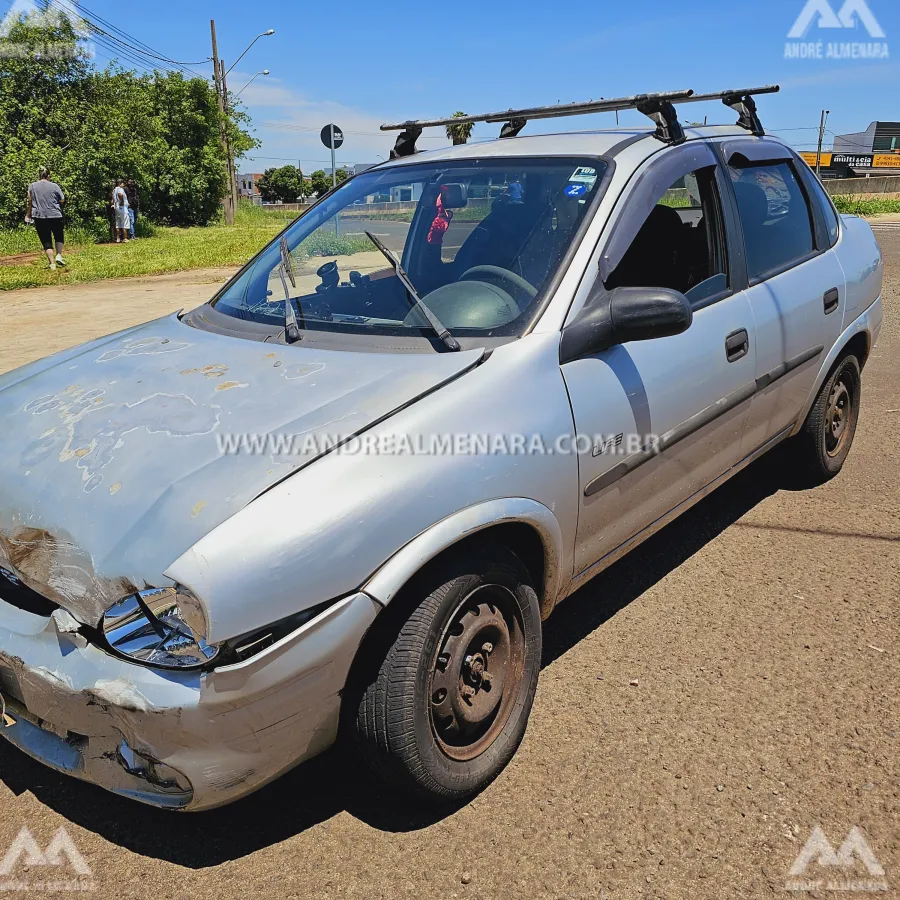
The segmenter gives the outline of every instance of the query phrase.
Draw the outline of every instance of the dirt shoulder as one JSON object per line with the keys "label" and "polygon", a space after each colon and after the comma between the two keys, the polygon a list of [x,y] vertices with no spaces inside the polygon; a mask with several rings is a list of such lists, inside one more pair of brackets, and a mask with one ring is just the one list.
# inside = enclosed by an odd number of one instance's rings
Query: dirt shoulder
{"label": "dirt shoulder", "polygon": [[237,267],[203,269],[186,272],[63,286],[30,288],[0,293],[0,311],[4,325],[0,356],[0,373],[61,350],[131,326],[163,316],[182,308],[191,309],[207,301],[238,268]]}

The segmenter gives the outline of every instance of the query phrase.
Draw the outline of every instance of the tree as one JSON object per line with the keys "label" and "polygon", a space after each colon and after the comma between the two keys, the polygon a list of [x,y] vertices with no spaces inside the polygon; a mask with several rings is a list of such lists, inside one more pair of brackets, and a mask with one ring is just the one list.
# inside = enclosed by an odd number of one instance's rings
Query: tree
{"label": "tree", "polygon": [[326,174],[324,170],[316,170],[310,175],[312,192],[318,197],[322,196],[332,188],[331,178]]}
{"label": "tree", "polygon": [[[97,218],[105,223],[111,186],[117,177],[134,178],[140,189],[142,214],[153,220],[181,225],[204,224],[218,216],[227,181],[219,134],[219,112],[213,87],[204,80],[170,72],[139,76],[112,64],[101,72],[93,69],[79,42],[81,36],[66,16],[43,13],[14,20],[0,39],[0,201],[0,226],[22,223],[27,185],[36,179],[38,167],[46,164],[67,195],[67,217],[86,224]],[[259,143],[245,131],[246,114],[232,111],[226,124],[237,157]]]}
{"label": "tree", "polygon": [[280,200],[284,202],[295,202],[304,193],[303,176],[300,169],[292,165],[286,165],[279,168],[270,168],[266,170],[258,183],[258,188],[263,200],[269,202]]}
{"label": "tree", "polygon": [[[453,145],[459,145],[466,144],[472,133],[473,127],[473,123],[470,122],[466,123],[452,124],[446,126],[446,132],[448,139],[452,140]],[[464,117],[468,114],[462,111],[458,111],[453,114],[454,119]]]}

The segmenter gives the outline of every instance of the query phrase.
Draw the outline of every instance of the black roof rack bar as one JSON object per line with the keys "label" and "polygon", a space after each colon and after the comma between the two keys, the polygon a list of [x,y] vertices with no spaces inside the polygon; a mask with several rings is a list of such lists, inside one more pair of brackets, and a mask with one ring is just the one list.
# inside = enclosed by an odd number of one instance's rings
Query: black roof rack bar
{"label": "black roof rack bar", "polygon": [[[541,119],[629,109],[646,109],[657,124],[657,136],[664,141],[670,132],[677,134],[678,124],[670,101],[687,99],[693,94],[692,89],[662,93],[633,95],[628,97],[502,111],[468,116],[450,117],[432,120],[413,120],[401,123],[381,125],[381,131],[401,131],[390,155],[391,159],[412,155],[416,152],[415,144],[423,128],[480,122],[504,122],[500,138],[515,137],[530,119]],[[671,111],[671,116],[661,119],[657,113],[664,105]],[[675,119],[674,126],[665,124],[671,119]]]}
{"label": "black roof rack bar", "polygon": [[424,128],[481,122],[503,122],[500,138],[515,137],[529,120],[561,117],[630,109],[636,109],[648,116],[657,126],[655,136],[666,143],[681,143],[686,139],[673,104],[719,99],[739,113],[738,125],[758,134],[764,134],[752,96],[756,94],[776,93],[781,89],[777,84],[755,88],[737,89],[697,95],[691,90],[632,95],[628,97],[528,108],[465,116],[454,116],[430,120],[409,120],[405,122],[381,125],[380,130],[401,132],[391,153],[391,159],[415,154],[415,144]]}
{"label": "black roof rack bar", "polygon": [[583,102],[536,107],[457,117],[448,117],[431,120],[411,120],[394,124],[384,124],[379,127],[383,131],[401,131],[413,126],[421,128],[480,122],[505,122],[523,118],[527,120],[579,115],[597,112],[612,111],[636,108],[639,103],[649,100],[685,100],[693,94],[692,90],[685,90],[654,94],[640,94],[622,98],[594,100]]}
{"label": "black roof rack bar", "polygon": [[724,104],[739,113],[738,126],[750,131],[757,136],[763,136],[765,131],[759,118],[753,95],[776,93],[780,91],[780,85],[768,85],[763,87],[743,89],[737,89],[709,94],[696,94],[681,102],[696,102],[706,100],[721,99]]}

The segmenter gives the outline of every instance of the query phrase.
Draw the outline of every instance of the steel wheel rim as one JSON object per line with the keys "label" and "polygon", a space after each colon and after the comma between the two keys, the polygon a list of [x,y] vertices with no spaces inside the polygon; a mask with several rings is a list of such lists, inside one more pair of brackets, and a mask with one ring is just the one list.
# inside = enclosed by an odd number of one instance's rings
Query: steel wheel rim
{"label": "steel wheel rim", "polygon": [[439,747],[450,758],[459,761],[471,760],[485,751],[494,741],[507,723],[521,684],[524,670],[525,642],[522,615],[515,597],[509,589],[498,585],[484,585],[469,593],[455,608],[443,632],[431,662],[427,695],[429,718],[433,735]]}
{"label": "steel wheel rim", "polygon": [[839,455],[844,448],[850,432],[849,426],[853,408],[853,399],[851,389],[845,377],[841,377],[834,384],[830,393],[826,411],[824,436],[825,450],[828,456],[833,458]]}

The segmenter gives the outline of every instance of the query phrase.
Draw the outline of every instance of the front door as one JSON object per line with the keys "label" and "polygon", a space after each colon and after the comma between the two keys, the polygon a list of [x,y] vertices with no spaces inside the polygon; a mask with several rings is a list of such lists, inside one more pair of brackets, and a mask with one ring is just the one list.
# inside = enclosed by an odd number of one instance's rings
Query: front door
{"label": "front door", "polygon": [[[711,154],[697,169],[698,147],[684,153],[685,171],[672,170],[672,156],[689,148],[667,151],[666,167],[674,181],[662,180],[651,169],[619,203],[648,206],[640,191],[658,191],[653,185],[668,184],[629,245],[605,281],[606,289],[628,286],[665,287],[685,292],[695,311],[692,325],[681,335],[628,343],[563,365],[562,370],[570,396],[579,443],[591,442],[592,452],[579,454],[580,507],[575,554],[575,576],[590,574],[591,567],[609,557],[633,537],[731,468],[738,460],[754,382],[756,348],[754,323],[746,292],[732,293],[721,201],[722,174]],[[612,232],[626,226],[620,212]]]}

